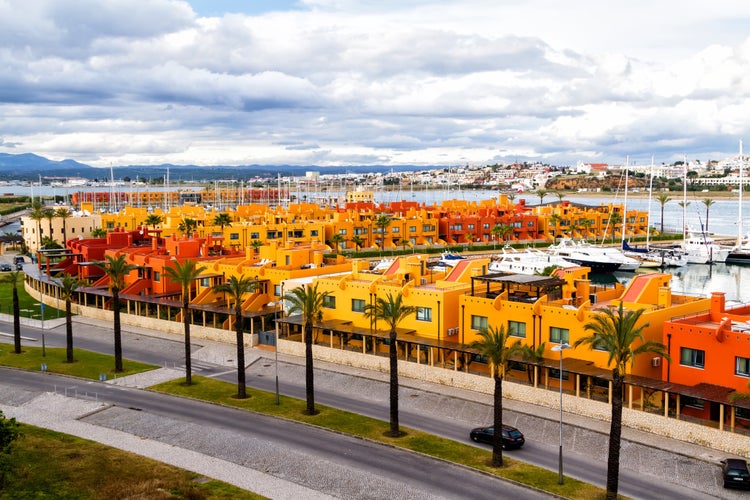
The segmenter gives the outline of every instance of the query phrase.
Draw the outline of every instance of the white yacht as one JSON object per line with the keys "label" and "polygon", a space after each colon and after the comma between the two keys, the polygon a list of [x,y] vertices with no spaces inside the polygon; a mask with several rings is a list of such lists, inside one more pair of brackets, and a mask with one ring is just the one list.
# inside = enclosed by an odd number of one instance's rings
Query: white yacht
{"label": "white yacht", "polygon": [[568,261],[578,265],[589,267],[593,273],[610,273],[621,269],[623,262],[622,255],[616,257],[614,252],[609,252],[610,248],[595,247],[587,244],[577,244],[570,238],[562,238],[558,244],[552,245],[547,248],[551,255],[561,257]]}
{"label": "white yacht", "polygon": [[509,246],[505,246],[499,255],[494,258],[488,267],[490,272],[506,272],[531,275],[538,274],[542,274],[545,270],[551,266],[555,266],[563,268],[578,265],[568,261],[561,257],[556,256],[531,248],[520,251]]}
{"label": "white yacht", "polygon": [[705,264],[726,262],[727,258],[731,251],[731,247],[719,245],[715,241],[710,235],[703,231],[699,232],[689,228],[688,234],[683,243],[683,249],[689,263],[696,263]]}

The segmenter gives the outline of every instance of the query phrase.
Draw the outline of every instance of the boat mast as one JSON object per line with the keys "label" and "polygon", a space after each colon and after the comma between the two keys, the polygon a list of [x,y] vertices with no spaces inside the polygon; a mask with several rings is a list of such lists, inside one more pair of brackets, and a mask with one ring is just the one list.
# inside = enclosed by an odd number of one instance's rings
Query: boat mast
{"label": "boat mast", "polygon": [[687,162],[686,155],[684,155],[683,164],[683,189],[682,218],[682,222],[683,246],[686,239],[686,217],[687,195]]}
{"label": "boat mast", "polygon": [[649,193],[647,214],[648,213],[647,231],[646,240],[646,249],[649,250],[650,234],[650,222],[652,203],[653,176],[654,159],[652,155],[651,161],[650,172]]}
{"label": "boat mast", "polygon": [[743,154],[743,144],[741,138],[739,144],[739,195],[738,218],[738,228],[737,247],[741,249],[743,234],[742,214],[743,192],[743,181],[744,183],[743,174],[744,159]]}
{"label": "boat mast", "polygon": [[621,247],[619,248],[624,248],[625,238],[626,240],[627,218],[627,199],[628,193],[629,171],[629,156],[626,156],[625,171],[625,183],[624,196],[622,225],[621,236]]}

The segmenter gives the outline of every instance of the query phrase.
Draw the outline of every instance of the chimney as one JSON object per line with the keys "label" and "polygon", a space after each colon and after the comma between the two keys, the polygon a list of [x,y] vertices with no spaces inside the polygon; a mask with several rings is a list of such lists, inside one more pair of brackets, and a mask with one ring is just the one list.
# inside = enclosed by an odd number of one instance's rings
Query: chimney
{"label": "chimney", "polygon": [[711,297],[711,304],[710,308],[711,318],[713,321],[717,321],[724,315],[725,309],[725,292],[712,292]]}

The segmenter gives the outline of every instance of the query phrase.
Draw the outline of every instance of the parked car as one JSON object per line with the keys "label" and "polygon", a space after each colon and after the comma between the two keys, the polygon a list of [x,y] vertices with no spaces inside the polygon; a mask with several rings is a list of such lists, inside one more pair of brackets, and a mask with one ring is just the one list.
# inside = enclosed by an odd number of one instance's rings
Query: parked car
{"label": "parked car", "polygon": [[0,264],[0,272],[7,272],[12,271],[10,264],[4,263],[2,264]]}
{"label": "parked car", "polygon": [[[507,425],[503,425],[502,434],[502,443],[503,449],[516,449],[522,447],[525,442],[525,439],[522,433],[514,427]],[[481,427],[471,430],[470,437],[473,441],[492,444],[494,433],[494,426],[489,426],[487,427]]]}
{"label": "parked car", "polygon": [[23,256],[18,255],[14,257],[14,264],[21,264],[25,263],[25,260]]}
{"label": "parked car", "polygon": [[23,269],[24,264],[22,263],[16,263],[15,266],[17,271],[22,271]]}
{"label": "parked car", "polygon": [[732,487],[739,488],[750,488],[750,472],[747,461],[743,459],[726,459],[721,461],[724,488],[728,488]]}

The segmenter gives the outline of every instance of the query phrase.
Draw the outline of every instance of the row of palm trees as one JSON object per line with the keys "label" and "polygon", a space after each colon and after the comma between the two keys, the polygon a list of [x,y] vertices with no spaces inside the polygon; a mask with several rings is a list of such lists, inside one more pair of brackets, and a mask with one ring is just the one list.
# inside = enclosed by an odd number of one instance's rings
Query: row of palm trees
{"label": "row of palm trees", "polygon": [[[611,368],[613,388],[606,488],[608,499],[616,499],[618,489],[624,376],[639,354],[655,353],[670,359],[663,344],[644,340],[642,332],[649,324],[637,325],[643,310],[623,310],[622,303],[617,310],[606,309],[592,318],[584,327],[589,334],[574,343],[574,348],[583,345],[608,352],[608,363]],[[496,430],[492,445],[492,466],[502,466],[503,382],[510,361],[520,355],[525,359],[538,361],[541,355],[540,349],[533,350],[519,341],[512,342],[504,327],[490,326],[479,331],[479,339],[468,345],[490,362],[494,382],[493,399],[493,423]],[[397,330],[400,323],[416,312],[416,308],[403,302],[401,293],[394,295],[389,293],[385,298],[379,297],[365,308],[365,315],[375,322],[382,321],[387,325],[389,333],[390,408],[389,417],[389,435],[396,438],[403,435],[399,426],[399,391],[397,341]],[[297,287],[281,298],[289,305],[288,314],[301,314],[305,348],[306,415],[316,415],[312,345],[314,323],[320,320],[324,299],[330,292],[320,292],[316,284]],[[237,398],[246,398],[245,364],[242,313],[242,296],[255,290],[258,281],[242,276],[233,276],[226,282],[213,288],[217,293],[226,293],[234,304],[237,351]],[[103,268],[110,281],[109,286],[112,296],[115,366],[115,372],[123,372],[119,291],[125,287],[125,276],[136,268],[121,255],[106,256]],[[191,363],[189,304],[192,284],[205,269],[192,260],[185,260],[165,269],[165,274],[182,288],[182,316],[184,327],[186,385],[192,384]],[[74,363],[71,307],[77,289],[85,283],[65,274],[59,278],[60,296],[66,304],[66,362]],[[16,288],[21,272],[10,272],[0,279],[13,284],[14,339],[14,352],[21,353],[18,301]]]}

